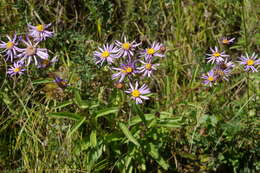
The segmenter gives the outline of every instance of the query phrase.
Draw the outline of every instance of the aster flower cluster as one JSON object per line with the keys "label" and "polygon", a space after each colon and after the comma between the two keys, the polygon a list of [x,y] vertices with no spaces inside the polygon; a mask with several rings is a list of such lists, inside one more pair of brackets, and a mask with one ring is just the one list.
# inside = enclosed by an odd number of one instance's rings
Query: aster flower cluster
{"label": "aster flower cluster", "polygon": [[42,42],[48,38],[53,36],[53,32],[49,31],[50,24],[44,25],[46,24],[40,24],[36,26],[28,25],[28,33],[24,37],[21,35],[14,34],[12,37],[7,34],[6,39],[0,40],[0,49],[2,49],[1,53],[3,53],[4,59],[8,64],[12,63],[6,72],[11,76],[20,75],[26,70],[25,67],[30,65],[33,61],[38,68],[43,68],[47,67],[53,63],[57,61],[57,58],[55,57],[51,59],[50,58],[47,48],[40,48],[41,41]]}
{"label": "aster flower cluster", "polygon": [[[113,73],[111,77],[115,84],[115,87],[121,89],[126,85],[128,88],[125,93],[129,94],[136,104],[140,104],[143,103],[143,100],[147,100],[150,98],[146,95],[152,92],[150,90],[147,84],[144,84],[142,81],[146,81],[151,80],[153,74],[157,69],[159,65],[158,61],[164,56],[165,46],[158,42],[153,42],[151,45],[144,49],[141,49],[141,43],[137,43],[136,41],[128,41],[125,37],[122,42],[117,40],[112,44],[106,44],[99,48],[94,52],[94,56],[96,64],[101,65],[108,64],[109,68]],[[140,85],[141,81],[143,84]]]}
{"label": "aster flower cluster", "polygon": [[[228,81],[229,78],[235,65],[230,56],[225,53],[225,51],[220,51],[220,49],[219,48],[215,46],[214,48],[210,48],[211,53],[205,55],[209,56],[206,58],[208,63],[214,64],[214,66],[210,71],[205,74],[203,74],[201,78],[203,79],[203,84],[211,86],[217,82],[224,81],[222,80]],[[257,72],[257,67],[260,63],[260,59],[257,59],[257,56],[254,52],[250,57],[246,52],[246,56],[242,55],[242,56],[238,58],[240,60],[236,62],[240,63],[239,64],[244,66],[244,70],[248,72]],[[220,41],[221,44],[225,45],[229,45],[233,43],[235,39],[235,38],[228,39],[227,37],[223,37]]]}

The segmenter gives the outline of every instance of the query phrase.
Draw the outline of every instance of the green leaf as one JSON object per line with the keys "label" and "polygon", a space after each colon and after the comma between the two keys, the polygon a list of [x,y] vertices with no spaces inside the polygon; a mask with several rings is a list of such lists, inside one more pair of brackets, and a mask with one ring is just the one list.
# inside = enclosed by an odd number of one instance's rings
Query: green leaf
{"label": "green leaf", "polygon": [[260,33],[256,33],[254,37],[252,38],[255,38],[256,42],[256,45],[260,45]]}
{"label": "green leaf", "polygon": [[71,100],[67,100],[69,101],[65,101],[61,103],[57,106],[54,108],[57,109],[62,108],[67,106],[73,104],[73,101]]}
{"label": "green leaf", "polygon": [[81,151],[88,150],[91,146],[90,142],[86,139],[84,139],[84,138],[80,140],[78,145],[76,145],[73,151],[76,155],[79,155],[83,152]]}
{"label": "green leaf", "polygon": [[46,78],[48,79],[44,78],[46,79],[40,79],[32,81],[32,84],[41,84],[50,83],[54,81],[52,78]]}
{"label": "green leaf", "polygon": [[181,157],[186,158],[192,160],[196,160],[197,159],[196,155],[190,153],[184,152],[180,152],[178,153]]}
{"label": "green leaf", "polygon": [[[142,120],[140,116],[137,116],[133,117],[130,121],[130,126],[132,126],[142,122]],[[154,114],[144,114],[144,117],[146,121],[149,121],[154,119],[155,118]]]}
{"label": "green leaf", "polygon": [[72,136],[72,134],[76,132],[76,131],[84,122],[86,118],[84,117],[76,123],[69,132],[68,135],[68,137]]}
{"label": "green leaf", "polygon": [[123,136],[122,133],[116,132],[112,132],[114,133],[110,133],[106,135],[105,134],[104,140],[109,143],[110,142],[112,142],[122,140]]}
{"label": "green leaf", "polygon": [[96,119],[103,116],[113,113],[117,113],[118,111],[118,107],[112,107],[110,108],[104,109],[100,111],[98,111],[95,117]]}
{"label": "green leaf", "polygon": [[119,126],[122,131],[129,140],[139,147],[140,145],[137,140],[136,140],[128,129],[125,125],[126,124],[120,123],[119,122]]}
{"label": "green leaf", "polygon": [[97,144],[96,134],[96,130],[92,130],[91,134],[90,135],[90,143],[92,147],[95,147]]}
{"label": "green leaf", "polygon": [[88,108],[89,107],[89,103],[88,105],[87,101],[81,99],[81,97],[79,91],[75,89],[74,92],[75,98],[74,96],[74,101],[77,105],[79,108],[84,109]]}
{"label": "green leaf", "polygon": [[157,124],[157,125],[161,127],[166,127],[173,128],[182,127],[180,126],[184,123],[182,123],[182,119],[180,118],[165,118],[163,119],[158,119]]}
{"label": "green leaf", "polygon": [[155,159],[155,160],[163,169],[168,170],[169,166],[169,164],[161,157],[157,148],[154,144],[150,143],[148,145],[148,152],[153,159]]}
{"label": "green leaf", "polygon": [[67,112],[59,112],[57,113],[52,113],[48,114],[49,117],[62,118],[66,118],[74,120],[78,121],[76,120],[81,120],[82,118],[83,117],[78,114]]}

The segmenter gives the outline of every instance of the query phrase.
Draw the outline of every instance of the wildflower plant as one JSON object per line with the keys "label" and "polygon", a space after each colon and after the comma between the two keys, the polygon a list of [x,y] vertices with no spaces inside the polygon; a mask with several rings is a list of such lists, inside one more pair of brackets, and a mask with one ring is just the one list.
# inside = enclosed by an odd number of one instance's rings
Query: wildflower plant
{"label": "wildflower plant", "polygon": [[[115,80],[115,87],[122,90],[123,86],[128,89],[124,92],[130,95],[131,99],[135,101],[136,104],[140,104],[143,103],[143,100],[147,100],[150,98],[146,95],[151,93],[150,89],[149,89],[147,84],[143,83],[151,80],[152,73],[156,71],[159,64],[154,62],[158,61],[157,57],[158,58],[165,57],[161,50],[163,46],[160,42],[153,42],[149,47],[145,49],[141,49],[141,43],[137,43],[136,41],[127,41],[126,36],[122,42],[116,40],[115,43],[103,45],[103,49],[98,47],[98,51],[94,51],[94,57],[96,60],[96,64],[103,65],[105,61],[106,63],[113,72],[112,77],[111,75],[112,80]],[[133,87],[132,83],[135,83],[135,86]],[[139,84],[142,87],[138,88]]]}
{"label": "wildflower plant", "polygon": [[[228,81],[230,76],[232,75],[232,71],[235,66],[239,66],[237,65],[232,60],[229,55],[225,54],[225,51],[220,51],[220,50],[216,45],[215,48],[210,48],[211,54],[205,54],[209,57],[207,57],[208,63],[214,64],[213,68],[206,74],[203,74],[201,78],[204,79],[203,84],[206,85],[210,86],[210,87],[217,82],[221,82],[223,78],[226,81]],[[250,57],[247,52],[244,57],[244,55],[238,58],[238,63],[243,66],[244,66],[244,71],[249,72],[258,72],[257,68],[260,63],[260,59],[256,59],[258,55],[254,52]],[[220,39],[222,44],[227,45],[229,45],[234,42],[235,38],[228,39],[227,37],[222,37],[224,38]]]}
{"label": "wildflower plant", "polygon": [[[36,26],[28,25],[29,32],[24,35],[20,35],[14,34],[12,39],[8,34],[6,37],[7,41],[0,41],[0,49],[3,49],[1,53],[6,57],[7,65],[11,66],[7,69],[7,73],[11,76],[18,75],[16,74],[22,75],[26,71],[25,66],[27,69],[33,60],[37,68],[45,68],[58,61],[57,57],[50,59],[48,58],[50,57],[47,48],[42,48],[41,43],[48,38],[53,37],[54,33],[46,29],[50,29],[51,24],[46,25],[42,24]],[[25,37],[25,39],[22,38]]]}

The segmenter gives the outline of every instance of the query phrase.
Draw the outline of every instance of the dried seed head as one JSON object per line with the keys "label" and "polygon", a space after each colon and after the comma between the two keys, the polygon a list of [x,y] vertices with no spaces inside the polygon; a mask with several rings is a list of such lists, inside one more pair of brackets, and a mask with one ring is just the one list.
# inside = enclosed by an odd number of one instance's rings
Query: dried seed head
{"label": "dried seed head", "polygon": [[164,45],[160,47],[160,52],[163,53],[166,51],[166,45],[165,47]]}
{"label": "dried seed head", "polygon": [[28,56],[32,56],[33,55],[36,53],[36,48],[32,46],[28,46],[26,49],[26,51],[25,51]]}
{"label": "dried seed head", "polygon": [[124,84],[120,82],[118,82],[114,84],[116,88],[120,89],[124,87]]}

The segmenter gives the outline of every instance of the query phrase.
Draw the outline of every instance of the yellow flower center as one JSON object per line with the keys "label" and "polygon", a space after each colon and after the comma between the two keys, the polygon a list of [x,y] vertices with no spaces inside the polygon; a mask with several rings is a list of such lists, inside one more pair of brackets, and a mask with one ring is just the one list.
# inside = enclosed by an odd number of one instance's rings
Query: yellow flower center
{"label": "yellow flower center", "polygon": [[208,82],[209,80],[210,82],[214,80],[214,77],[213,76],[209,76],[208,78]]}
{"label": "yellow flower center", "polygon": [[121,70],[123,74],[124,73],[130,73],[134,70],[130,67],[127,67]]}
{"label": "yellow flower center", "polygon": [[139,97],[141,93],[140,92],[140,91],[135,89],[135,90],[132,91],[131,95],[134,97]]}
{"label": "yellow flower center", "polygon": [[152,66],[150,63],[147,63],[145,66],[146,69],[149,70],[153,67]]}
{"label": "yellow flower center", "polygon": [[122,48],[125,50],[129,50],[131,46],[127,41],[126,43],[124,43],[122,44]]}
{"label": "yellow flower center", "polygon": [[228,44],[230,42],[226,39],[225,39],[223,40],[222,41],[223,44]]}
{"label": "yellow flower center", "polygon": [[156,51],[152,48],[148,48],[147,51],[148,56],[149,55],[153,55],[155,52]]}
{"label": "yellow flower center", "polygon": [[40,24],[36,26],[36,30],[40,32],[42,32],[44,30],[44,26]]}
{"label": "yellow flower center", "polygon": [[220,53],[219,52],[215,52],[213,55],[213,56],[218,57],[220,56]]}
{"label": "yellow flower center", "polygon": [[14,72],[16,73],[20,71],[22,69],[18,68],[14,68],[13,71]]}
{"label": "yellow flower center", "polygon": [[32,46],[28,46],[25,51],[28,56],[31,56],[35,54],[36,52],[36,48]]}
{"label": "yellow flower center", "polygon": [[104,58],[106,58],[111,54],[107,51],[104,51],[101,56]]}
{"label": "yellow flower center", "polygon": [[130,73],[134,70],[130,67],[127,67],[126,70],[127,73]]}
{"label": "yellow flower center", "polygon": [[6,44],[6,48],[9,49],[11,49],[14,45],[14,43],[10,41],[9,40]]}
{"label": "yellow flower center", "polygon": [[254,60],[249,59],[248,61],[247,59],[247,65],[251,66],[252,65],[254,64]]}

